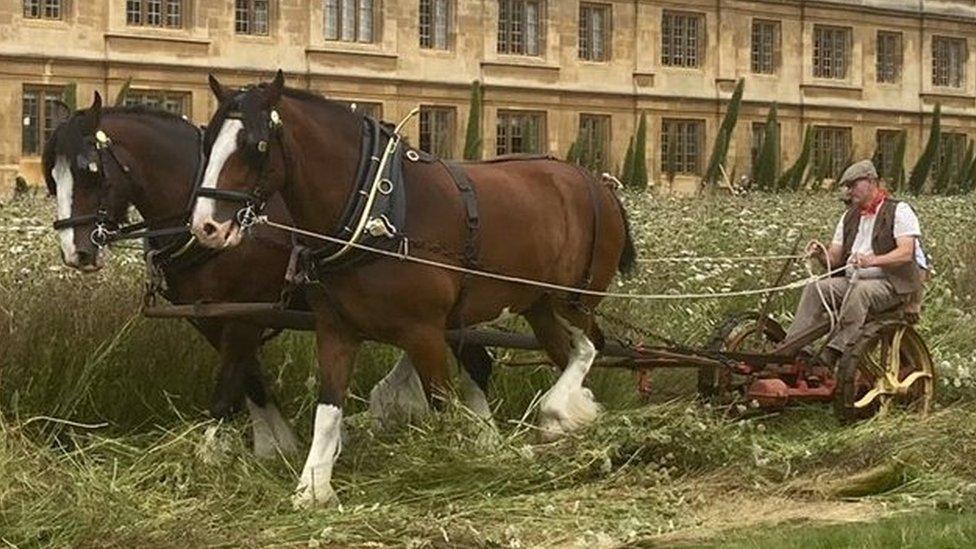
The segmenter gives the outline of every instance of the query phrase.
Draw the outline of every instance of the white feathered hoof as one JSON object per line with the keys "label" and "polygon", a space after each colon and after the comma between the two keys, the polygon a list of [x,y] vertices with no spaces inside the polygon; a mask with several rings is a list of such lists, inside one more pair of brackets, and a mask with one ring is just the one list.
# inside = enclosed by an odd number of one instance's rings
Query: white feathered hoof
{"label": "white feathered hoof", "polygon": [[338,505],[339,501],[337,495],[328,482],[307,484],[303,482],[299,484],[292,498],[292,504],[295,509],[307,509],[315,507],[326,507],[334,505]]}
{"label": "white feathered hoof", "polygon": [[559,387],[554,387],[543,398],[540,404],[538,419],[538,425],[543,441],[549,441],[554,440],[586,426],[594,421],[598,416],[602,408],[594,399],[591,391],[586,388],[578,387],[568,391],[561,391]]}

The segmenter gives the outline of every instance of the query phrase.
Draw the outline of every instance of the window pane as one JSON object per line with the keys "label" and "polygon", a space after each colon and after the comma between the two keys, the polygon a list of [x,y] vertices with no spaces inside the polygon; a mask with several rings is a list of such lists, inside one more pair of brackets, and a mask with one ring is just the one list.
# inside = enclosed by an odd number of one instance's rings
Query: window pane
{"label": "window pane", "polygon": [[359,9],[360,10],[359,17],[358,42],[372,42],[373,38],[373,17],[372,0],[359,0],[360,4]]}
{"label": "window pane", "polygon": [[338,0],[325,0],[325,11],[324,15],[325,19],[325,38],[329,40],[335,40],[339,39],[339,7]]}
{"label": "window pane", "polygon": [[525,8],[526,17],[525,30],[525,53],[529,55],[539,55],[539,49],[540,17],[539,4],[536,2],[528,2]]}
{"label": "window pane", "polygon": [[235,0],[235,32],[243,34],[249,34],[251,29],[249,15],[249,0]]}
{"label": "window pane", "polygon": [[434,6],[434,47],[438,49],[448,49],[449,21],[449,5],[448,0],[436,0]]}
{"label": "window pane", "polygon": [[253,33],[259,35],[269,35],[269,7],[268,0],[253,0]]}
{"label": "window pane", "polygon": [[356,21],[356,0],[342,0],[341,7],[341,40],[346,41],[355,41]]}
{"label": "window pane", "polygon": [[39,142],[38,115],[38,96],[37,92],[24,90],[22,104],[22,150],[23,154],[38,154],[40,151]]}

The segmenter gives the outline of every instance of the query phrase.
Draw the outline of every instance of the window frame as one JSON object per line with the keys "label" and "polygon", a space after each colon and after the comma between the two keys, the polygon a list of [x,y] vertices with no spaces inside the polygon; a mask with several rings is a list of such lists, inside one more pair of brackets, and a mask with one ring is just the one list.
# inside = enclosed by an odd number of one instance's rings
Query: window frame
{"label": "window frame", "polygon": [[[496,114],[496,142],[495,146],[496,156],[502,156],[516,154],[541,154],[548,149],[547,137],[547,115],[546,111],[499,109]],[[525,130],[528,126],[527,122],[534,119],[536,123],[535,128],[537,132],[536,139],[536,150],[528,150],[524,147],[517,151],[513,150],[513,141],[516,137],[506,132],[503,138],[502,126],[512,127],[511,123],[503,125],[503,120],[510,122],[515,119],[520,122],[518,126],[522,135],[518,136],[519,139],[525,140]],[[504,151],[500,146],[499,140],[504,139]]]}
{"label": "window frame", "polygon": [[[754,18],[752,21],[750,51],[750,70],[752,74],[774,75],[778,73],[781,65],[781,44],[782,38],[781,21],[768,19]],[[765,54],[760,50],[764,44],[763,40],[767,38],[766,33],[758,33],[756,32],[764,27],[771,31],[768,37],[769,41],[768,46],[772,50]],[[757,43],[757,34],[762,34],[759,39]],[[767,61],[769,66],[765,65]]]}
{"label": "window frame", "polygon": [[[700,176],[704,173],[703,167],[706,124],[704,119],[680,118],[662,118],[660,136],[661,172],[665,174],[672,173],[669,168],[670,147],[673,133],[677,135],[680,148],[676,154],[681,157],[677,161],[673,171],[674,175]],[[693,144],[696,149],[692,155],[686,150],[689,144]],[[689,136],[688,128],[695,127],[695,135]]]}
{"label": "window frame", "polygon": [[[548,9],[546,0],[498,0],[498,22],[496,38],[496,53],[503,55],[512,55],[530,57],[543,57],[546,49],[546,22]],[[537,17],[534,44],[536,51],[532,51],[526,38],[529,34],[529,5],[536,6]],[[506,15],[513,12],[516,5],[520,8],[520,15],[517,22],[513,16]],[[514,39],[518,35],[518,40]]]}
{"label": "window frame", "polygon": [[[579,6],[577,58],[583,61],[601,63],[610,61],[612,57],[611,49],[613,32],[613,4],[586,2],[581,2]],[[600,31],[602,40],[599,52],[593,47],[596,42],[592,40],[596,27],[592,25],[592,15],[598,12],[602,12],[602,27]]]}
{"label": "window frame", "polygon": [[[849,126],[823,125],[815,125],[813,133],[812,159],[815,172],[819,172],[826,178],[832,179],[840,176],[843,169],[849,165],[852,159],[853,151],[853,128]],[[825,161],[822,151],[819,147],[819,143],[827,142],[830,154],[826,161],[829,165],[827,170],[823,171]],[[846,151],[842,158],[834,156],[838,151],[838,146],[842,141],[846,141]],[[838,136],[843,136],[843,139],[838,139]]]}
{"label": "window frame", "polygon": [[[707,53],[707,28],[705,14],[700,12],[673,10],[666,9],[662,11],[661,26],[661,53],[660,60],[662,66],[673,68],[699,70],[704,67]],[[692,41],[690,21],[695,21],[694,51],[692,57]],[[677,29],[673,31],[669,38],[669,32],[672,28]],[[681,29],[688,29],[682,33]]]}
{"label": "window frame", "polygon": [[[60,101],[64,100],[67,87],[63,86],[24,83],[21,87],[21,156],[32,157],[41,155],[48,140],[60,121],[54,115],[50,118],[51,125],[48,124],[48,100]],[[33,139],[36,139],[36,150],[27,150],[27,142],[24,138],[27,133],[27,126],[23,122],[29,115],[25,112],[26,100],[30,93],[35,94],[36,121]],[[46,95],[52,93],[57,96],[52,99]]]}
{"label": "window frame", "polygon": [[[273,15],[274,7],[273,0],[235,0],[233,5],[234,13],[233,22],[234,30],[234,34],[238,36],[265,37],[270,37],[273,33]],[[264,32],[258,32],[255,30],[258,19],[256,7],[259,2],[266,6],[266,15]],[[242,20],[238,17],[242,10],[238,6],[239,1],[247,3],[244,12],[246,15],[246,19]],[[245,30],[241,30],[241,23],[247,26]]]}
{"label": "window frame", "polygon": [[[355,44],[372,44],[377,43],[380,32],[379,16],[383,15],[379,0],[323,0],[323,38],[328,42]],[[347,21],[346,12],[347,2],[351,2],[353,14],[351,18],[352,32],[351,37],[344,37],[345,25]],[[330,3],[334,4],[335,21],[334,34],[330,33],[329,23],[330,19]],[[364,27],[362,14],[366,11],[370,13],[369,27]],[[369,35],[365,40],[363,36],[365,28],[368,28]],[[364,8],[364,2],[369,2],[368,9]]]}
{"label": "window frame", "polygon": [[[149,108],[153,108],[179,116],[184,116],[191,119],[192,97],[192,92],[180,90],[171,90],[151,88],[133,88],[127,91],[123,104],[124,106],[129,107],[139,105]],[[181,105],[180,112],[176,112],[165,107],[166,101],[176,99]],[[158,101],[159,105],[155,107],[148,101],[142,101],[136,100],[134,98],[147,99],[155,96]]]}
{"label": "window frame", "polygon": [[[183,30],[186,26],[187,0],[156,0],[159,4],[160,8],[159,17],[159,24],[148,23],[149,8],[150,2],[155,0],[126,0],[126,25],[132,27],[138,27],[171,30]],[[130,17],[130,11],[129,7],[130,3],[138,3],[140,8],[139,13],[139,19],[136,23]],[[169,23],[170,17],[169,8],[173,5],[177,5],[179,9],[177,14],[179,19],[178,24],[173,25]]]}
{"label": "window frame", "polygon": [[[896,84],[900,83],[902,76],[904,59],[903,32],[880,30],[876,32],[876,49],[875,53],[876,61],[876,82],[882,84]],[[883,51],[883,44],[887,44],[889,39],[894,42],[893,51]],[[884,65],[889,62],[891,66],[890,70]]]}
{"label": "window frame", "polygon": [[[419,133],[418,148],[441,158],[451,159],[456,157],[457,107],[446,105],[432,105],[421,105],[418,126]],[[430,140],[437,138],[438,129],[443,130],[443,141],[433,145]],[[432,121],[434,126],[441,122],[446,123],[444,128],[431,127]],[[439,116],[444,116],[442,121],[430,119]],[[426,136],[427,143],[425,143],[425,132]]]}
{"label": "window frame", "polygon": [[[23,0],[21,3],[21,15],[25,20],[36,21],[47,21],[58,22],[66,20],[66,13],[70,7],[69,0]],[[57,16],[51,15],[49,10],[57,9]],[[31,15],[30,11],[33,11],[35,8],[37,15]]]}
{"label": "window frame", "polygon": [[[954,36],[940,35],[932,35],[931,62],[932,67],[931,82],[934,87],[946,88],[959,90],[967,88],[967,67],[969,59],[969,46],[967,38]],[[962,57],[956,60],[959,64],[953,68],[951,55],[944,63],[940,63],[937,54],[940,44],[944,45],[943,51],[948,54],[953,46],[960,46],[958,54]],[[944,74],[940,74],[940,69],[944,69]],[[945,83],[941,79],[944,75]]]}
{"label": "window frame", "polygon": [[[847,80],[852,73],[853,28],[843,26],[815,24],[813,31],[812,66],[813,78],[829,80]],[[839,43],[842,50],[840,55],[836,54]],[[825,47],[829,52],[824,52]]]}
{"label": "window frame", "polygon": [[[418,21],[418,43],[421,50],[444,51],[451,51],[454,46],[454,30],[455,0],[419,0]],[[437,17],[437,10],[439,5],[444,5],[444,29],[439,28]]]}
{"label": "window frame", "polygon": [[[577,147],[580,152],[580,164],[586,167],[590,167],[592,158],[591,151],[595,150],[592,144],[596,140],[599,160],[597,171],[602,172],[610,169],[610,163],[612,132],[612,116],[608,114],[592,113],[580,113],[578,118]],[[584,153],[588,158],[583,158]],[[587,142],[585,148],[583,142]]]}

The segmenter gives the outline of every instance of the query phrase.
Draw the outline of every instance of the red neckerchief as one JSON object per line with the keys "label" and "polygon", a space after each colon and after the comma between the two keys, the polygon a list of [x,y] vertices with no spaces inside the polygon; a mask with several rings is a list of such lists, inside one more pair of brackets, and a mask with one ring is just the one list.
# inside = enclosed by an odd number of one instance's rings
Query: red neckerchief
{"label": "red neckerchief", "polygon": [[877,214],[882,204],[890,195],[886,189],[878,189],[873,200],[866,204],[860,207],[860,214],[862,217],[873,216]]}

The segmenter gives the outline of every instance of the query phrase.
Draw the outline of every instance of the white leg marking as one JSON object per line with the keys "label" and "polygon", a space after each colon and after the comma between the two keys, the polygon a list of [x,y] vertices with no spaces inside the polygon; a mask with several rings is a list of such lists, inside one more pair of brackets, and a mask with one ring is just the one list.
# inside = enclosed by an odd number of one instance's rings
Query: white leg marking
{"label": "white leg marking", "polygon": [[286,455],[294,455],[298,453],[298,445],[297,440],[290,426],[274,403],[270,402],[263,408],[258,406],[248,398],[246,402],[251,417],[254,442],[254,452],[257,457],[263,459],[273,458],[277,456],[279,451]]}
{"label": "white leg marking", "polygon": [[577,429],[593,421],[600,412],[600,405],[595,402],[591,391],[581,386],[596,356],[596,348],[580,329],[565,324],[571,333],[572,341],[568,364],[558,380],[542,398],[540,404],[538,422],[544,438],[552,439]]}
{"label": "white leg marking", "polygon": [[334,405],[319,404],[316,411],[312,444],[297,487],[292,500],[295,507],[303,507],[318,503],[323,504],[328,503],[336,496],[331,486],[331,478],[334,463],[341,450],[340,435],[342,419],[342,410]]}
{"label": "white leg marking", "polygon": [[[74,183],[69,161],[63,156],[58,156],[55,164],[52,168],[51,174],[56,184],[57,210],[57,219],[69,219],[72,214],[73,192]],[[74,241],[74,227],[58,230],[64,262],[70,266],[77,267],[78,263],[77,252]]]}
{"label": "white leg marking", "polygon": [[372,388],[370,395],[370,412],[374,419],[383,427],[389,427],[421,417],[427,414],[429,410],[428,403],[420,380],[408,357],[404,354],[393,369]]}
{"label": "white leg marking", "polygon": [[461,393],[464,405],[478,417],[484,419],[491,419],[491,409],[487,397],[483,391],[471,377],[464,367],[460,365],[459,370],[460,385]]}

